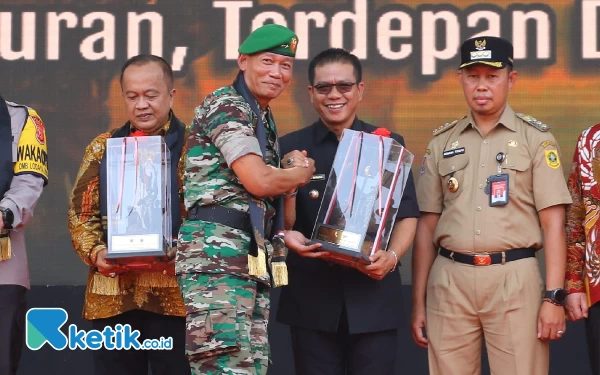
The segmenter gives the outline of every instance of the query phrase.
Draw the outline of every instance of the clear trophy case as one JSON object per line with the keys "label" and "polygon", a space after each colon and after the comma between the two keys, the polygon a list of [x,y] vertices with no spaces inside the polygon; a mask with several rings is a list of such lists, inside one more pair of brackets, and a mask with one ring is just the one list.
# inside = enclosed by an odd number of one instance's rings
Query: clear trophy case
{"label": "clear trophy case", "polygon": [[173,244],[171,213],[171,167],[169,150],[161,136],[108,138],[106,150],[107,180],[107,241],[108,253],[106,257],[118,263],[127,263],[149,257],[164,257]]}
{"label": "clear trophy case", "polygon": [[388,137],[345,129],[341,138],[325,190],[311,241],[323,244],[320,250],[327,250],[332,261],[348,265],[358,262],[368,264],[370,256],[379,250],[386,250],[399,208],[414,156],[395,140]]}

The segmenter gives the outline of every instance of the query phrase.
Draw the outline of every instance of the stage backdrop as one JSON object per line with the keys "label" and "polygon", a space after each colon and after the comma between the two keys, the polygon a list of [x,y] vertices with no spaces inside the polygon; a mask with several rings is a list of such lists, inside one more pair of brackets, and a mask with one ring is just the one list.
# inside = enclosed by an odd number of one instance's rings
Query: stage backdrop
{"label": "stage backdrop", "polygon": [[[33,288],[28,298],[30,307],[63,307],[70,312],[70,322],[89,329],[80,317],[87,269],[74,253],[67,228],[68,200],[85,147],[97,135],[126,122],[118,80],[120,68],[127,58],[142,52],[164,56],[176,72],[174,111],[189,125],[195,107],[213,89],[231,82],[236,74],[237,46],[255,27],[273,22],[289,26],[300,35],[292,85],[272,105],[281,135],[312,123],[317,117],[307,94],[307,67],[311,57],[327,47],[342,47],[352,51],[364,62],[365,96],[358,113],[363,120],[401,132],[415,157],[413,170],[417,172],[433,129],[468,113],[456,76],[460,40],[486,34],[512,39],[519,78],[509,97],[514,110],[531,115],[550,125],[562,148],[562,168],[567,175],[578,133],[599,121],[600,81],[600,0],[548,0],[538,3],[513,1],[311,0],[0,0],[0,94],[9,100],[34,107],[45,121],[49,146],[50,181],[36,209],[34,222],[26,229]],[[583,334],[583,323],[571,324],[566,337],[552,346],[551,374],[589,374]],[[89,368],[90,351],[55,351],[48,347],[36,352],[25,350],[20,374],[37,374],[42,366],[48,373],[73,373],[74,368]],[[405,308],[403,329],[399,332],[400,340],[398,374],[427,374],[426,352],[414,346],[409,336],[410,286],[406,285],[401,292]],[[286,328],[271,321],[270,332],[274,361],[270,375],[293,375],[289,335]],[[410,252],[402,261],[403,283],[410,283]],[[273,305],[276,310],[278,292],[274,293]]]}
{"label": "stage backdrop", "polygon": [[[548,1],[541,3],[502,1],[477,2],[472,1],[300,0],[295,1],[149,0],[76,0],[3,0],[0,9],[0,92],[6,99],[34,107],[45,122],[49,145],[50,183],[36,209],[34,221],[27,230],[32,283],[47,285],[80,285],[85,283],[85,268],[72,249],[67,229],[68,198],[85,148],[95,135],[126,122],[118,79],[120,68],[127,58],[139,53],[152,53],[163,56],[172,64],[177,76],[174,109],[177,116],[190,123],[194,107],[211,91],[232,81],[236,72],[237,47],[253,28],[272,22],[284,24],[298,32],[299,43],[292,84],[284,94],[271,104],[281,135],[312,123],[317,117],[307,94],[307,66],[311,56],[328,47],[343,47],[355,53],[362,61],[364,68],[365,95],[358,114],[365,121],[390,128],[404,136],[408,147],[415,155],[414,170],[418,169],[434,128],[465,115],[467,110],[456,76],[460,40],[480,35],[498,35],[511,40],[515,47],[515,66],[519,73],[518,80],[510,95],[510,102],[515,110],[533,116],[550,125],[561,146],[564,173],[568,173],[576,139],[581,131],[599,121],[600,86],[599,1]],[[409,255],[403,261],[404,283],[409,282]]]}

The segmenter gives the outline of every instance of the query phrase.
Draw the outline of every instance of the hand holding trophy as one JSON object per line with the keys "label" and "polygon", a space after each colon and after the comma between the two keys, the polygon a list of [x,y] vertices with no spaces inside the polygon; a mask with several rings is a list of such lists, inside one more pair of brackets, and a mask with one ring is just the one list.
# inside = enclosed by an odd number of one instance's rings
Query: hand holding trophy
{"label": "hand holding trophy", "polygon": [[328,252],[326,259],[352,267],[370,264],[373,255],[379,250],[386,250],[393,227],[413,159],[413,155],[396,141],[388,137],[389,131],[372,134],[345,129],[342,135],[324,193],[316,224],[312,236],[312,241],[323,245],[319,250]]}
{"label": "hand holding trophy", "polygon": [[108,215],[107,220],[107,254],[103,256],[107,264],[118,264],[122,266],[110,272],[139,271],[162,271],[172,275],[174,270],[172,262],[174,248],[172,229],[171,206],[172,202],[171,189],[172,170],[169,151],[162,137],[158,136],[111,138],[107,140],[106,160],[107,164],[107,191],[100,197],[106,201]]}

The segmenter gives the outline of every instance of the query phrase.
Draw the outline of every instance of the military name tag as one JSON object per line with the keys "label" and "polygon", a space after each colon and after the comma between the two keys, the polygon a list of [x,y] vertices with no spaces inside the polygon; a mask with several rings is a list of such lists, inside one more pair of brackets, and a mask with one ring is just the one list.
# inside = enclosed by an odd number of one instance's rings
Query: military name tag
{"label": "military name tag", "polygon": [[508,174],[499,174],[497,175],[493,175],[488,178],[488,181],[490,185],[489,190],[489,203],[490,207],[501,206],[507,205],[509,201],[509,178]]}

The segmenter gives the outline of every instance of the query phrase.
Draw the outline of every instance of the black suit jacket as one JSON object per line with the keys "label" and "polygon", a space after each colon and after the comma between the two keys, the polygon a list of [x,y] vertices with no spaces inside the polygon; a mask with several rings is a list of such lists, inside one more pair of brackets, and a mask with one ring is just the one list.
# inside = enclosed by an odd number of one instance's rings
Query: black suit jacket
{"label": "black suit jacket", "polygon": [[[289,274],[289,285],[282,288],[276,321],[288,325],[328,332],[336,332],[344,305],[346,307],[350,334],[382,331],[399,327],[402,312],[401,305],[401,282],[399,272],[392,272],[379,281],[373,279],[352,268],[337,265],[318,259],[312,259],[301,257],[291,251],[287,259]],[[310,238],[315,224],[322,197],[338,146],[338,139],[320,120],[308,127],[282,137],[280,141],[282,155],[293,150],[307,150],[309,156],[315,160],[316,174],[325,174],[326,180],[312,182],[300,188],[296,199],[296,220],[294,228]],[[408,177],[407,183],[396,220],[408,217],[419,217],[419,212],[412,173]],[[355,118],[351,130],[371,132],[377,128]],[[319,191],[319,199],[310,199],[309,192],[314,189]],[[392,134],[393,138],[404,146],[404,139],[399,134]]]}

